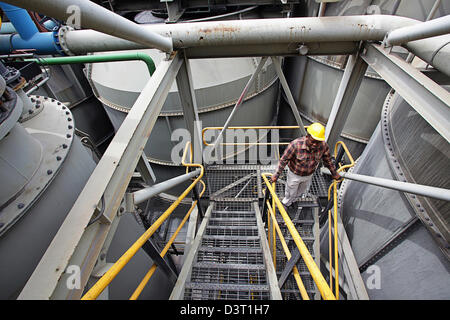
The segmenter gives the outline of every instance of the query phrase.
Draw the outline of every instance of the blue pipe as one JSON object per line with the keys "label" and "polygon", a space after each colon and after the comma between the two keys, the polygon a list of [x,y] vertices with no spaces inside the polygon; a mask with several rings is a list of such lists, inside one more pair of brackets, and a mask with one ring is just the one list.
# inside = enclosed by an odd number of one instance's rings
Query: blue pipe
{"label": "blue pipe", "polygon": [[39,54],[56,54],[65,55],[59,44],[58,31],[56,28],[51,32],[40,32],[26,10],[0,1],[0,9],[1,7],[18,33],[7,35],[0,35],[0,54],[8,54],[15,50],[19,50],[34,49]]}
{"label": "blue pipe", "polygon": [[59,44],[57,30],[51,32],[44,32],[35,34],[31,39],[27,40],[22,39],[19,34],[14,34],[10,35],[0,34],[0,54],[10,54],[12,51],[17,50],[35,49],[35,53],[45,55],[51,55],[55,54],[62,55],[66,55],[62,49]]}
{"label": "blue pipe", "polygon": [[40,32],[36,26],[30,16],[26,10],[0,1],[0,6],[8,18],[14,26],[16,30],[20,35],[22,39],[27,40],[31,39],[35,35]]}
{"label": "blue pipe", "polygon": [[16,30],[11,22],[4,22],[1,24],[0,33],[1,34],[6,34],[17,33],[17,30]]}

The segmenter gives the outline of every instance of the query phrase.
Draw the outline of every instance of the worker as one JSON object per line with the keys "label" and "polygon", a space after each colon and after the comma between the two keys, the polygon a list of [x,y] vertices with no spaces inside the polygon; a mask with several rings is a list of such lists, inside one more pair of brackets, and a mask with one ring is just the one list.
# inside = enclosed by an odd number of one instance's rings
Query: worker
{"label": "worker", "polygon": [[271,182],[276,182],[287,164],[288,165],[287,178],[285,189],[285,195],[282,201],[283,205],[287,208],[291,206],[298,198],[308,190],[312,180],[312,177],[321,159],[330,171],[333,179],[338,180],[340,177],[331,158],[328,144],[325,141],[325,128],[319,123],[314,123],[307,127],[307,135],[297,138],[290,143],[284,152],[279,162],[277,169],[271,178]]}

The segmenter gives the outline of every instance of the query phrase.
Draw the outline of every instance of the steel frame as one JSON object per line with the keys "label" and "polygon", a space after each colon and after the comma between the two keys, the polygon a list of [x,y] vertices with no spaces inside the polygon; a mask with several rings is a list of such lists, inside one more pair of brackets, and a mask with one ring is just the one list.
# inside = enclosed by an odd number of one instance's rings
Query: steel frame
{"label": "steel frame", "polygon": [[[129,182],[136,167],[146,142],[150,134],[177,73],[183,62],[179,54],[175,54],[167,60],[162,61],[158,68],[143,90],[95,169],[61,227],[58,231],[18,298],[23,299],[79,299],[93,269],[112,224],[116,217]],[[81,289],[70,290],[65,286],[67,277],[64,273],[68,265],[79,265],[81,272]],[[104,219],[97,222],[86,228],[103,195],[105,200]]]}
{"label": "steel frame", "polygon": [[[140,162],[140,167],[146,167],[146,163],[142,163],[141,156],[145,144],[164,103],[173,80],[186,85],[181,87],[182,100],[186,106],[185,111],[192,107],[194,111],[189,117],[198,119],[187,60],[180,53],[176,54],[161,63],[139,97],[112,141],[46,252],[21,293],[18,299],[78,299],[88,281],[100,253],[104,248],[107,238],[111,236],[112,226],[115,221],[129,182],[136,167]],[[364,43],[362,53],[355,63],[349,64],[347,75],[341,84],[340,95],[335,102],[336,107],[335,132],[339,132],[338,128],[343,126],[366,66],[370,66],[390,85],[427,121],[448,141],[450,141],[450,95],[440,86],[402,60],[383,49],[380,45]],[[65,286],[68,276],[64,273],[68,265],[77,265],[81,267],[81,289],[69,290]],[[105,208],[102,219],[87,227],[102,196],[105,200]],[[229,56],[242,53],[233,52],[233,45],[228,45]],[[152,177],[148,167],[144,178],[149,182]],[[181,67],[183,73],[177,74]],[[273,61],[277,65],[277,57]],[[214,50],[220,47],[210,47]],[[257,46],[261,44],[250,44]]]}
{"label": "steel frame", "polygon": [[365,43],[363,52],[361,56],[367,63],[372,68],[394,89],[402,96],[405,101],[409,104],[440,134],[450,143],[450,95],[446,90],[424,75],[419,71],[398,57],[383,49],[380,45]]}

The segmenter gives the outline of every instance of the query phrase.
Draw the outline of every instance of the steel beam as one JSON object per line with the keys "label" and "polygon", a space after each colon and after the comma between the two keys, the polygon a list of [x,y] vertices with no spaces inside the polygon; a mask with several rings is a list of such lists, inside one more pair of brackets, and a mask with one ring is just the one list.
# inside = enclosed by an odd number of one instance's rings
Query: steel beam
{"label": "steel beam", "polygon": [[412,41],[427,38],[446,34],[450,33],[450,15],[445,16],[418,24],[397,29],[394,30],[388,33],[385,40],[386,46],[400,45],[401,44]]}
{"label": "steel beam", "polygon": [[337,94],[335,98],[329,118],[326,127],[326,140],[329,146],[334,146],[339,139],[356,97],[359,88],[363,79],[368,66],[366,62],[362,59],[358,53],[349,57]]}
{"label": "steel beam", "polygon": [[147,158],[147,157],[143,151],[138,161],[137,167],[136,168],[139,173],[140,173],[142,178],[146,184],[150,186],[151,185],[156,181],[156,177]]}
{"label": "steel beam", "polygon": [[305,131],[303,122],[300,115],[296,104],[289,87],[281,67],[281,63],[279,57],[274,57],[272,56],[271,58],[283,89],[285,93],[292,112],[295,118],[296,122],[299,127],[299,131],[301,136],[302,136],[306,135],[306,131]]}
{"label": "steel beam", "polygon": [[147,46],[151,48],[157,48],[163,51],[172,52],[172,40],[168,38],[147,30],[141,26],[91,1],[81,0],[60,0],[56,1],[48,0],[2,0],[5,2],[55,18],[59,19],[78,28],[94,29],[100,32],[139,43]]}
{"label": "steel beam", "polygon": [[[213,147],[212,147],[210,152],[211,152],[216,149],[219,144],[222,140],[223,139],[221,139],[225,131],[228,127],[235,113],[244,100],[244,99],[247,94],[249,89],[253,84],[259,73],[266,62],[267,61],[267,57],[262,57],[256,69],[248,81],[242,92],[225,123],[222,129],[219,133],[215,140]],[[218,150],[221,151],[221,149]]]}
{"label": "steel beam", "polygon": [[132,193],[133,197],[134,204],[137,205],[142,203],[157,195],[174,187],[192,178],[194,178],[200,174],[200,169],[198,169],[189,173],[172,178],[146,188],[136,191]]}
{"label": "steel beam", "polygon": [[402,97],[414,109],[440,134],[450,143],[450,93],[413,67],[398,57],[385,51],[380,45],[365,43],[364,48],[364,52],[360,55],[367,63],[372,68]]}
{"label": "steel beam", "polygon": [[[146,143],[177,73],[183,61],[176,54],[168,60],[162,61],[134,104],[103,156],[100,160],[74,205],[63,223],[19,296],[19,299],[76,299],[80,298],[84,288],[111,227],[111,223],[115,218],[125,192]],[[64,273],[66,268],[71,265],[80,266],[81,276],[81,288],[70,290],[65,286],[68,275]],[[97,222],[86,227],[103,195],[105,206],[103,215],[108,223]],[[54,295],[56,289],[60,294]]]}
{"label": "steel beam", "polygon": [[186,127],[190,132],[193,150],[193,161],[196,163],[202,163],[202,148],[201,133],[200,122],[198,114],[198,109],[193,85],[192,74],[189,62],[185,55],[182,60],[184,61],[177,75],[176,80],[179,95],[181,102]]}

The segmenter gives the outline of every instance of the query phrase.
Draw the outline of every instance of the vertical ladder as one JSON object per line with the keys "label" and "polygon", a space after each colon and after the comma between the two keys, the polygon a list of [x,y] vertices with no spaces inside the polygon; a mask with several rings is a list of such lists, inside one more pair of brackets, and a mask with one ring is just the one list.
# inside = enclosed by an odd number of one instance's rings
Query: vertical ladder
{"label": "vertical ladder", "polygon": [[282,299],[276,276],[259,210],[258,203],[253,201],[240,201],[237,199],[224,201],[216,200],[210,204],[180,273],[178,280],[169,299],[201,300],[205,299],[224,300],[249,300]]}

